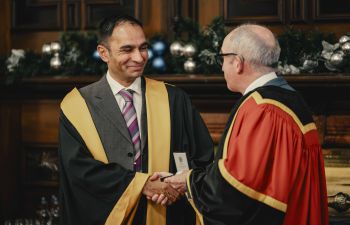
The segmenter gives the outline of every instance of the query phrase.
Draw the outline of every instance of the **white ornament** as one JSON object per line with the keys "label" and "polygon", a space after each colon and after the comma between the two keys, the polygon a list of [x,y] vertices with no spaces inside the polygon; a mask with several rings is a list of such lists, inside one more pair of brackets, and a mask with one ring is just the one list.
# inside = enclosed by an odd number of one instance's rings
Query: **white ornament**
{"label": "white ornament", "polygon": [[173,56],[181,56],[183,51],[183,47],[180,42],[174,41],[176,42],[173,42],[170,46],[170,51]]}
{"label": "white ornament", "polygon": [[60,69],[61,65],[62,65],[61,61],[59,57],[59,54],[57,53],[55,53],[53,58],[51,58],[50,63],[51,68],[56,69]]}
{"label": "white ornament", "polygon": [[346,54],[350,54],[350,42],[347,42],[343,44],[341,48],[344,53]]}
{"label": "white ornament", "polygon": [[60,43],[56,42],[52,42],[50,48],[51,46],[51,51],[55,53],[59,52],[61,50],[61,46]]}
{"label": "white ornament", "polygon": [[334,66],[340,66],[338,65],[342,64],[343,60],[343,54],[342,54],[339,52],[333,54],[332,55],[329,61],[331,65],[332,64]]}
{"label": "white ornament", "polygon": [[341,44],[343,44],[350,41],[350,37],[346,35],[342,35],[344,36],[340,37],[339,42]]}
{"label": "white ornament", "polygon": [[196,49],[194,45],[192,44],[186,44],[183,48],[183,55],[186,57],[193,57],[196,52]]}
{"label": "white ornament", "polygon": [[50,54],[51,52],[51,45],[49,44],[44,44],[42,47],[42,53],[45,54]]}
{"label": "white ornament", "polygon": [[195,61],[192,60],[192,58],[189,58],[189,59],[185,61],[184,66],[185,71],[189,73],[190,73],[194,72],[196,68],[196,64]]}

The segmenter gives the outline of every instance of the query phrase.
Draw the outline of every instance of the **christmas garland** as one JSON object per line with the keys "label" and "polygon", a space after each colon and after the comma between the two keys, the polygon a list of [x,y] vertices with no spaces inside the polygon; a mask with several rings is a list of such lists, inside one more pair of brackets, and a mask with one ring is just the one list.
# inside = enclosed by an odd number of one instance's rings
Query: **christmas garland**
{"label": "christmas garland", "polygon": [[[97,38],[96,33],[76,32],[66,32],[61,34],[60,41],[43,45],[42,53],[36,53],[32,51],[17,50],[13,49],[10,56],[0,56],[0,76],[6,76],[7,83],[12,83],[25,77],[59,75],[102,75],[107,69],[106,64],[100,59],[96,50]],[[223,40],[227,33],[225,27],[223,19],[219,17],[213,20],[209,25],[201,29],[199,25],[190,19],[183,19],[178,22],[175,36],[171,43],[162,35],[155,36],[150,39],[149,60],[145,69],[145,74],[163,74],[186,73],[213,74],[221,73],[221,68],[215,63],[215,57],[219,50]],[[286,26],[285,32],[278,37],[281,48],[281,54],[278,68],[281,73],[288,74],[333,72],[338,73],[350,73],[350,36],[344,35],[337,42],[333,34],[326,34],[316,30],[310,31],[302,31]]]}

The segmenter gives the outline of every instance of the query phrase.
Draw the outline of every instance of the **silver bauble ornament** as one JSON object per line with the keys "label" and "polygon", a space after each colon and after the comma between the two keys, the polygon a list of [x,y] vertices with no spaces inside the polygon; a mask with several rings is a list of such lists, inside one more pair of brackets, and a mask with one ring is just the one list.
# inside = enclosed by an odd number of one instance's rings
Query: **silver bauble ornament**
{"label": "silver bauble ornament", "polygon": [[339,42],[341,44],[343,44],[349,41],[350,41],[350,37],[346,35],[342,35],[344,36],[340,37]]}
{"label": "silver bauble ornament", "polygon": [[51,68],[56,69],[60,69],[62,64],[60,58],[59,59],[59,54],[57,53],[56,52],[53,58],[51,58],[50,63]]}
{"label": "silver bauble ornament", "polygon": [[45,54],[50,54],[51,52],[51,45],[49,44],[44,44],[42,47],[42,53]]}
{"label": "silver bauble ornament", "polygon": [[196,49],[194,45],[192,44],[186,44],[183,48],[183,55],[186,57],[193,57],[196,52]]}
{"label": "silver bauble ornament", "polygon": [[337,52],[333,54],[332,55],[329,61],[331,65],[332,64],[334,66],[338,66],[343,63],[343,54],[339,53],[341,52]]}
{"label": "silver bauble ornament", "polygon": [[350,54],[350,42],[348,42],[344,43],[341,47],[342,51],[346,54]]}
{"label": "silver bauble ornament", "polygon": [[61,50],[61,46],[59,42],[52,42],[51,45],[51,51],[55,53],[59,52]]}
{"label": "silver bauble ornament", "polygon": [[185,71],[189,73],[190,73],[194,72],[196,68],[196,65],[195,60],[194,62],[192,58],[189,58],[189,59],[185,61],[184,66]]}
{"label": "silver bauble ornament", "polygon": [[181,56],[183,51],[183,47],[181,43],[176,41],[174,42],[170,45],[170,53],[174,56]]}

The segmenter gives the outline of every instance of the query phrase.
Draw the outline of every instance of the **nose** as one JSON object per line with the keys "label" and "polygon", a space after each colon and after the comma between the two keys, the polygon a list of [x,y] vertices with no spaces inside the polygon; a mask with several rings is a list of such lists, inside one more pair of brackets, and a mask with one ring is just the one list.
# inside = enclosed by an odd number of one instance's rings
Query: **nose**
{"label": "nose", "polygon": [[134,49],[136,50],[134,51],[132,56],[132,60],[136,62],[141,63],[145,61],[147,57],[147,55],[146,55],[138,49]]}

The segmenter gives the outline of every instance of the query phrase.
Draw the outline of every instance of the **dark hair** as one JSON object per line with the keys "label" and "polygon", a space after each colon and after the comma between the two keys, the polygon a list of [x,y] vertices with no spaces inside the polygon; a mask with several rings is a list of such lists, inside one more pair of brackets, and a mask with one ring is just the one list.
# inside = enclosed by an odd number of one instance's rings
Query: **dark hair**
{"label": "dark hair", "polygon": [[143,28],[143,24],[140,21],[133,17],[128,15],[119,15],[117,16],[113,16],[103,19],[99,26],[98,33],[99,40],[98,41],[99,44],[107,44],[106,41],[112,34],[115,27],[122,23],[126,23],[126,22],[131,24],[141,26],[139,27]]}

